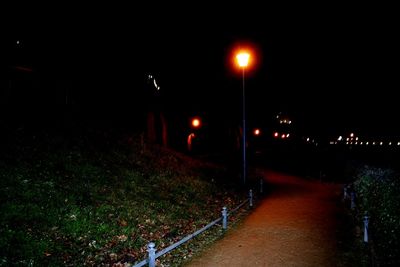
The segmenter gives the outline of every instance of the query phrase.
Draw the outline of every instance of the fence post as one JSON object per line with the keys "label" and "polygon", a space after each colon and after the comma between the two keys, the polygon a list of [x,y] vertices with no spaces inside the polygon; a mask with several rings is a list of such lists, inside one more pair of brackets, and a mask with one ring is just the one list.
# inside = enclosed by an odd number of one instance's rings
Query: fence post
{"label": "fence post", "polygon": [[346,200],[348,198],[347,189],[347,185],[345,185],[343,189],[343,200]]}
{"label": "fence post", "polygon": [[263,178],[260,178],[260,194],[263,194]]}
{"label": "fence post", "polygon": [[350,205],[351,209],[354,209],[355,207],[355,192],[352,191],[351,194],[351,201]]}
{"label": "fence post", "polygon": [[223,229],[226,230],[227,228],[227,208],[225,207],[223,207],[222,210],[223,221],[222,222]]}
{"label": "fence post", "polygon": [[155,254],[156,250],[155,248],[155,244],[152,242],[151,241],[148,245],[148,250],[146,251],[148,251],[149,267],[155,267],[155,259],[156,261]]}
{"label": "fence post", "polygon": [[368,230],[369,218],[366,214],[366,216],[364,216],[364,242],[368,243]]}
{"label": "fence post", "polygon": [[253,193],[251,189],[249,191],[249,204],[250,208],[253,207]]}

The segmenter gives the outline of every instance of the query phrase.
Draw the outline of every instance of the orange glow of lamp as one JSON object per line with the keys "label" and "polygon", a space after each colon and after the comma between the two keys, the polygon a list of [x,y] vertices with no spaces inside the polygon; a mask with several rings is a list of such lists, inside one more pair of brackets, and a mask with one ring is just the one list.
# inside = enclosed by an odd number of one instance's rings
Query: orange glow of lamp
{"label": "orange glow of lamp", "polygon": [[244,68],[248,66],[250,58],[250,54],[248,52],[242,51],[236,55],[236,58],[238,66]]}
{"label": "orange glow of lamp", "polygon": [[192,123],[191,123],[194,128],[199,128],[201,124],[200,119],[196,118],[192,120]]}

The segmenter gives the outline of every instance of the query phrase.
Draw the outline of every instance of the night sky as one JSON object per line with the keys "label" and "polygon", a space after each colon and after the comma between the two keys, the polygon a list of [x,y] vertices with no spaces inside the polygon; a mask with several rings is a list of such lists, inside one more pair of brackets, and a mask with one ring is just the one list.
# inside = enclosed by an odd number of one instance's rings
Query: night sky
{"label": "night sky", "polygon": [[[18,66],[33,70],[38,91],[18,95],[22,103],[30,103],[29,108],[35,108],[31,102],[43,103],[52,99],[52,86],[68,88],[70,96],[82,110],[92,110],[92,118],[101,117],[106,113],[114,115],[129,112],[133,104],[140,110],[142,102],[140,90],[147,74],[151,73],[157,77],[163,94],[166,108],[177,114],[187,111],[239,116],[241,109],[241,78],[229,64],[229,56],[233,45],[242,42],[253,43],[258,49],[258,67],[246,75],[246,91],[249,121],[255,125],[271,118],[279,111],[290,113],[299,128],[306,132],[315,132],[332,135],[357,131],[366,134],[399,135],[397,103],[399,48],[397,20],[392,7],[376,6],[298,6],[273,8],[269,7],[234,7],[228,10],[219,10],[202,7],[169,6],[172,12],[165,11],[160,7],[129,7],[115,6],[98,8],[46,7],[47,11],[29,12],[29,8],[23,9],[10,9],[2,24],[1,46],[2,106],[9,100],[4,98],[9,78]],[[54,102],[48,110],[56,108],[59,103]],[[238,12],[248,12],[241,18]]]}

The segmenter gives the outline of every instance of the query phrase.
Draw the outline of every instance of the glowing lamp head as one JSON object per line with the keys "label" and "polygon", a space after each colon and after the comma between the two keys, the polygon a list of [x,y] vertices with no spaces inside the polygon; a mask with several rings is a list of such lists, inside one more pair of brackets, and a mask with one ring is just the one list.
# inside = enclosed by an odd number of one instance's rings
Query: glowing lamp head
{"label": "glowing lamp head", "polygon": [[279,135],[279,133],[277,132],[276,133],[275,131],[274,136],[276,139]]}
{"label": "glowing lamp head", "polygon": [[201,123],[199,119],[198,118],[194,118],[196,119],[193,119],[191,125],[195,128],[199,128]]}
{"label": "glowing lamp head", "polygon": [[256,136],[260,135],[260,130],[259,129],[255,129],[254,131],[254,135],[256,135]]}
{"label": "glowing lamp head", "polygon": [[236,59],[239,66],[245,68],[243,67],[247,67],[249,62],[250,56],[250,54],[246,52],[240,52],[240,53],[236,55]]}

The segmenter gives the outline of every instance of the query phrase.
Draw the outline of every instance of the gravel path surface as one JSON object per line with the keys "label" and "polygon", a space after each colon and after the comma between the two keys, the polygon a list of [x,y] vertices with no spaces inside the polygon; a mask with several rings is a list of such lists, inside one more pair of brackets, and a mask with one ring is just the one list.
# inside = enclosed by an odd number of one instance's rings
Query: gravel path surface
{"label": "gravel path surface", "polygon": [[304,180],[298,177],[272,172],[265,172],[264,177],[271,189],[270,193],[242,224],[235,229],[229,230],[226,236],[191,261],[187,266],[210,266],[214,267],[225,266],[233,267],[258,266],[305,266],[309,267],[316,266],[335,266],[337,213],[339,209],[337,205],[341,190],[339,185],[321,183],[317,181]]}

